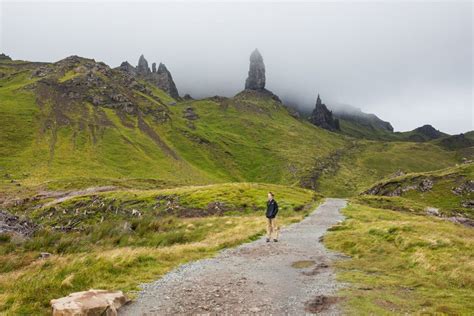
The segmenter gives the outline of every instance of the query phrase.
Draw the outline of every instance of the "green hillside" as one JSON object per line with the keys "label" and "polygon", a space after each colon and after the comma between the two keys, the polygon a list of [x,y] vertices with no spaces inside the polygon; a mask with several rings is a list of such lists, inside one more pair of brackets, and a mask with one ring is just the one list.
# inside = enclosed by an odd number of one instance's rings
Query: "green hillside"
{"label": "green hillside", "polygon": [[232,98],[215,98],[177,102],[160,90],[147,82],[130,79],[121,72],[92,60],[72,56],[54,64],[39,65],[35,63],[2,61],[0,70],[4,74],[0,80],[0,134],[0,164],[3,185],[15,189],[42,186],[50,189],[73,188],[102,185],[125,185],[132,180],[137,185],[168,186],[236,181],[264,182],[294,185],[301,183],[301,179],[311,177],[321,162],[332,161],[334,154],[338,155],[336,163],[324,170],[319,187],[325,194],[351,195],[361,187],[397,170],[424,171],[445,167],[457,161],[452,153],[432,145],[408,143],[383,143],[360,141],[354,144],[351,138],[326,131],[291,116],[285,107],[268,96],[257,92],[245,91]]}
{"label": "green hillside", "polygon": [[[345,135],[324,130],[296,117],[268,91],[246,90],[231,98],[215,97],[198,100],[173,99],[152,83],[90,59],[72,56],[53,64],[2,60],[0,64],[0,205],[4,216],[17,216],[13,221],[26,233],[0,233],[0,264],[3,274],[0,283],[0,312],[17,314],[48,313],[50,299],[90,287],[122,289],[130,295],[139,283],[155,279],[179,264],[215,254],[218,250],[250,240],[262,234],[264,225],[263,210],[267,191],[274,191],[281,206],[282,225],[299,221],[325,196],[353,196],[397,172],[426,172],[449,167],[462,161],[463,153],[456,148],[448,148],[434,141],[426,142],[363,140],[354,131]],[[38,254],[45,251],[53,255],[47,262],[38,260]]]}
{"label": "green hillside", "polygon": [[[278,193],[280,207],[279,220],[282,225],[298,222],[319,203],[320,199],[313,191],[276,185],[244,183],[230,183],[204,186],[189,186],[171,189],[153,190],[118,190],[109,192],[84,194],[65,200],[43,197],[14,208],[19,215],[28,217],[40,226],[29,239],[0,232],[0,313],[11,315],[51,315],[49,300],[91,288],[102,288],[122,290],[133,298],[140,284],[154,280],[180,264],[214,255],[220,250],[253,240],[262,235],[265,229],[265,218],[261,216],[265,203],[266,193],[271,190]],[[38,259],[42,251],[52,255],[46,260]]]}
{"label": "green hillside", "polygon": [[382,181],[369,189],[365,193],[370,196],[361,196],[358,200],[373,206],[390,208],[425,214],[430,207],[438,209],[436,212],[443,216],[459,216],[474,219],[474,215],[472,202],[474,198],[474,163],[469,163],[437,171],[420,173],[410,173],[405,175]]}

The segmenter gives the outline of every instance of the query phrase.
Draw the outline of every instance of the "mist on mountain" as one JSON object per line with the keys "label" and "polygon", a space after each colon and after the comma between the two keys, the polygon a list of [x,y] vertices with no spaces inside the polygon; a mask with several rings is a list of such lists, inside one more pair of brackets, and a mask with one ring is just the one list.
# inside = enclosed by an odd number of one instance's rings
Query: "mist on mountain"
{"label": "mist on mountain", "polygon": [[274,3],[268,11],[269,3],[170,3],[166,2],[118,3],[46,3],[6,2],[2,4],[2,35],[1,50],[16,59],[54,62],[71,55],[78,55],[103,61],[112,67],[118,67],[125,59],[134,66],[142,53],[150,60],[163,62],[171,72],[179,92],[198,98],[219,95],[230,97],[242,90],[247,73],[248,53],[258,48],[264,59],[267,70],[267,88],[277,95],[286,103],[291,101],[301,108],[313,110],[318,92],[329,107],[340,103],[353,105],[391,122],[396,130],[410,130],[428,123],[446,132],[457,133],[472,129],[473,122],[472,99],[472,2],[413,3],[389,1],[384,3],[337,2],[301,3]]}

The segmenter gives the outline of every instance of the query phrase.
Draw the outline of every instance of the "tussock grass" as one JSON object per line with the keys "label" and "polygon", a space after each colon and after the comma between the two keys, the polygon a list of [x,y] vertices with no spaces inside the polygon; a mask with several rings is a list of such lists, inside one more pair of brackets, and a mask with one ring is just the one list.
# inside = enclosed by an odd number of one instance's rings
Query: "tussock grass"
{"label": "tussock grass", "polygon": [[[11,314],[49,314],[49,300],[74,292],[93,288],[120,289],[133,296],[139,284],[154,280],[175,267],[186,262],[215,255],[217,251],[253,240],[264,233],[266,225],[264,210],[266,192],[273,190],[281,206],[280,222],[285,225],[301,220],[320,200],[319,196],[308,190],[277,185],[244,183],[233,183],[224,185],[194,186],[161,190],[122,190],[98,194],[105,200],[113,200],[124,208],[137,208],[143,215],[136,217],[127,212],[119,216],[112,215],[102,220],[103,213],[99,212],[84,218],[79,231],[62,232],[52,228],[67,217],[61,210],[88,200],[91,196],[81,196],[54,206],[60,211],[50,216],[51,212],[38,210],[29,215],[44,226],[32,238],[24,240],[3,236],[0,241],[0,313]],[[172,196],[178,199],[184,207],[205,208],[209,202],[221,202],[230,207],[229,212],[221,216],[183,218],[170,215],[161,216],[161,210],[154,208],[158,197]],[[39,252],[52,252],[50,259],[39,259]],[[84,208],[91,213],[92,209],[87,203]]]}
{"label": "tussock grass", "polygon": [[373,314],[448,314],[467,315],[474,310],[474,233],[472,229],[430,217],[379,209],[351,203],[343,212],[347,218],[343,223],[333,228],[324,241],[329,248],[351,256],[351,259],[342,260],[337,263],[338,278],[349,286],[340,293],[347,298],[345,305],[346,311],[350,315]]}

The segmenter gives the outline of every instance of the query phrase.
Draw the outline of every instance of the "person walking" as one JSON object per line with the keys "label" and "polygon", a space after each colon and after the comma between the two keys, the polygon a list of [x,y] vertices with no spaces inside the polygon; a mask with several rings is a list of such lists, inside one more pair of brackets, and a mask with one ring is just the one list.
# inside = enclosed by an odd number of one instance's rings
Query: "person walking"
{"label": "person walking", "polygon": [[266,213],[267,221],[267,237],[266,242],[270,242],[270,241],[273,236],[273,241],[276,242],[278,241],[279,233],[279,228],[276,223],[276,216],[278,212],[278,205],[274,198],[274,194],[272,192],[268,192],[267,208]]}

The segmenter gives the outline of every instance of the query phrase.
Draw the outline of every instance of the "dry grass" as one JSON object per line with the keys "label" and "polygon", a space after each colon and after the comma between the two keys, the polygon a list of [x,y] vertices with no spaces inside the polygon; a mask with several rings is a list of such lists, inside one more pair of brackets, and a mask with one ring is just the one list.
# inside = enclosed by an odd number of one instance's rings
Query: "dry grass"
{"label": "dry grass", "polygon": [[336,227],[325,237],[325,242],[330,248],[351,255],[351,259],[338,262],[339,279],[350,284],[342,293],[346,298],[346,313],[357,315],[366,314],[446,314],[467,315],[474,310],[474,230],[466,227],[430,217],[373,208],[356,204],[352,204],[343,211],[347,218],[343,224]]}

